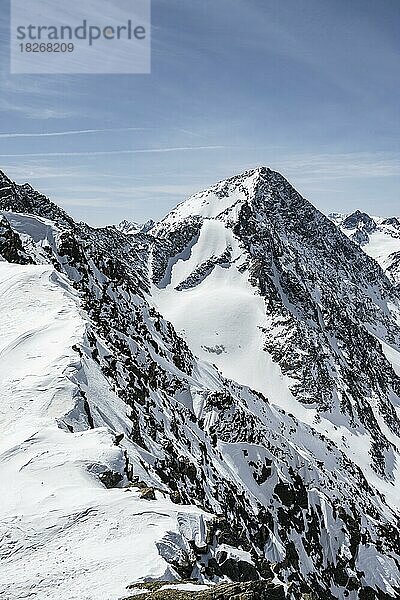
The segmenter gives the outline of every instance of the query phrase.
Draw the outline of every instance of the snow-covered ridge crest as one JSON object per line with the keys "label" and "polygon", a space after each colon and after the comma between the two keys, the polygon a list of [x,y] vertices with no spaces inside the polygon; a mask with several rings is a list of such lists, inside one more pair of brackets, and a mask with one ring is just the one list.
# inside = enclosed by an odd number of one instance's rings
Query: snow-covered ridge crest
{"label": "snow-covered ridge crest", "polygon": [[[161,498],[150,507],[134,488],[126,488],[126,458],[123,448],[115,443],[115,433],[110,426],[116,406],[111,404],[101,408],[109,411],[103,426],[91,427],[91,411],[96,415],[96,405],[91,397],[90,410],[87,400],[88,377],[97,379],[97,386],[104,385],[102,374],[89,360],[81,360],[76,348],[88,344],[85,335],[87,325],[81,312],[79,297],[66,278],[49,266],[20,265],[1,262],[0,268],[0,381],[2,400],[0,410],[0,479],[4,482],[0,502],[0,556],[2,564],[0,572],[0,597],[10,599],[24,598],[29,589],[39,597],[50,599],[102,598],[109,600],[119,598],[128,584],[145,576],[157,578],[170,577],[169,564],[163,560],[156,547],[163,535],[173,531],[184,548],[189,531],[183,536],[181,523],[193,524],[193,536],[204,526],[202,513],[195,507],[183,507],[180,511],[167,499]],[[114,479],[122,489],[107,489],[112,483]]]}

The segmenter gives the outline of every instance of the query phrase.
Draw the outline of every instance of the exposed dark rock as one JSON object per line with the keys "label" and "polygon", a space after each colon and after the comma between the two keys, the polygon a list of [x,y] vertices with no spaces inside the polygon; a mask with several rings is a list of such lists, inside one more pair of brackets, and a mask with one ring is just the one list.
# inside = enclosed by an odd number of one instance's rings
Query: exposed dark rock
{"label": "exposed dark rock", "polygon": [[12,230],[10,225],[6,218],[0,214],[0,260],[3,259],[11,263],[24,264],[31,264],[33,261],[24,251],[20,237]]}
{"label": "exposed dark rock", "polygon": [[119,472],[111,471],[106,471],[99,474],[99,478],[100,480],[106,488],[110,489],[116,487],[122,481],[123,477]]}

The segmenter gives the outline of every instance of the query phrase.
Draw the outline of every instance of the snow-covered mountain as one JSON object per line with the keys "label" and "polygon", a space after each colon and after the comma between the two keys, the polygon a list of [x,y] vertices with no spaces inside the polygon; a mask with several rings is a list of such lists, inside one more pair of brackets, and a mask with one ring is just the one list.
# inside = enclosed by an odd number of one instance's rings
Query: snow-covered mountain
{"label": "snow-covered mountain", "polygon": [[135,235],[141,233],[147,233],[155,226],[155,222],[151,219],[142,224],[125,220],[121,221],[116,227],[119,231],[121,231],[126,234],[131,235]]}
{"label": "snow-covered mountain", "polygon": [[329,215],[333,222],[340,227],[343,232],[353,241],[361,246],[366,253],[378,262],[394,282],[400,283],[400,217],[372,217],[367,214],[357,210],[354,213],[348,214],[333,213]]}
{"label": "snow-covered mountain", "polygon": [[147,232],[130,236],[114,227],[95,229],[76,222],[28,185],[19,186],[0,174],[0,323],[1,435],[0,476],[6,487],[0,501],[0,598],[105,599],[154,596],[144,582],[194,579],[185,592],[204,598],[386,599],[400,596],[398,519],[399,515],[400,343],[398,291],[381,267],[302,197],[278,174],[263,167],[226,180],[184,202]]}

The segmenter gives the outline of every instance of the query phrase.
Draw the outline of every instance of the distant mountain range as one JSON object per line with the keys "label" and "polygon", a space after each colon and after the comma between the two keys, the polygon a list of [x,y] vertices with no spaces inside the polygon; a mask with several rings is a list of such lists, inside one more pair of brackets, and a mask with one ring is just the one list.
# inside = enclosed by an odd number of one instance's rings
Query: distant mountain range
{"label": "distant mountain range", "polygon": [[126,220],[123,220],[116,226],[118,230],[122,231],[123,233],[131,235],[141,233],[147,233],[154,227],[155,223],[153,220],[148,220],[146,223],[142,224],[137,223]]}
{"label": "distant mountain range", "polygon": [[159,598],[339,600],[386,600],[400,597],[399,503],[400,369],[399,224],[397,219],[372,218],[362,212],[326,217],[308,202],[278,173],[266,168],[258,168],[220,182],[183,202],[159,222],[93,228],[74,220],[28,184],[18,186],[0,171],[0,481],[0,597],[8,600],[32,597],[49,600],[103,600]]}
{"label": "distant mountain range", "polygon": [[343,214],[333,213],[329,215],[333,222],[338,225],[343,232],[353,241],[360,245],[366,253],[377,261],[391,278],[397,283],[400,283],[400,217],[372,217],[358,210],[350,214]]}

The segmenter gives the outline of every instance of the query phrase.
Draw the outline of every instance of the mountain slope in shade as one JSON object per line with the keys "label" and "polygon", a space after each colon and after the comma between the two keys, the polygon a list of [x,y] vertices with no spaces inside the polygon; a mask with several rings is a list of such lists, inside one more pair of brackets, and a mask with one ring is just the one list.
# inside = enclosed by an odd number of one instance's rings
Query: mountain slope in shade
{"label": "mountain slope in shade", "polygon": [[350,214],[331,213],[329,217],[351,240],[360,245],[365,252],[379,263],[391,279],[396,283],[400,283],[400,217],[372,217],[358,210]]}
{"label": "mountain slope in shade", "polygon": [[[40,194],[0,177],[0,206],[3,216],[3,309],[18,326],[5,322],[7,363],[4,450],[0,458],[0,478],[16,478],[0,520],[0,527],[14,534],[1,538],[0,549],[7,571],[0,570],[0,593],[10,598],[42,593],[43,597],[76,598],[80,588],[88,599],[129,597],[127,585],[148,579],[193,578],[209,586],[225,580],[254,582],[251,598],[259,598],[259,577],[271,598],[396,598],[400,592],[397,479],[399,379],[392,367],[398,358],[397,292],[381,268],[290,187],[283,177],[266,169],[258,169],[220,183],[183,204],[147,234],[128,236],[113,227],[95,229],[76,223]],[[23,380],[31,384],[31,364],[38,368],[34,391],[21,388],[20,363],[26,371]],[[31,489],[34,509],[25,511],[18,485]],[[26,305],[30,287],[36,290],[27,306],[28,321],[9,307]],[[39,313],[40,331],[31,331],[28,322]],[[61,565],[60,548],[70,549]],[[86,551],[83,569],[76,556]],[[14,570],[25,577],[9,581]],[[15,270],[17,285],[12,284],[11,270]],[[55,581],[63,586],[56,597]],[[100,570],[106,583],[101,591]],[[14,405],[14,391],[22,395]]]}

